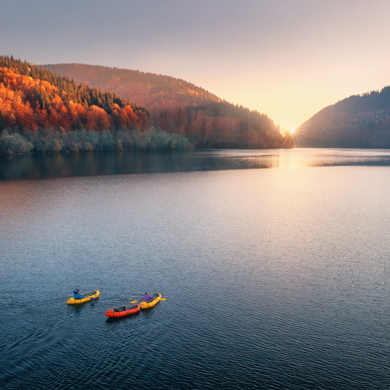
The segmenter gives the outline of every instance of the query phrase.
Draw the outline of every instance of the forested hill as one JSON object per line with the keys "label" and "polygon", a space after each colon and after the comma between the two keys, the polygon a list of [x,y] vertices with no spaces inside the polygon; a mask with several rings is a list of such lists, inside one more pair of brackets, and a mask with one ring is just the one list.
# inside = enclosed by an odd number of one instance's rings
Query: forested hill
{"label": "forested hill", "polygon": [[126,97],[134,101],[143,106],[152,107],[155,105],[161,106],[163,104],[170,105],[180,103],[198,104],[211,101],[217,102],[221,101],[218,97],[201,88],[182,80],[167,76],[141,72],[140,71],[98,66],[78,64],[57,64],[53,65],[42,65],[42,68],[47,69],[57,74],[69,77],[79,82],[86,83],[94,87],[101,88],[102,90],[113,91],[121,96]]}
{"label": "forested hill", "polygon": [[245,108],[236,106],[224,101],[205,90],[187,82],[172,77],[131,70],[79,64],[58,64],[56,65],[42,65],[42,68],[50,70],[60,75],[68,77],[91,86],[114,92],[123,98],[134,101],[148,109],[152,124],[167,132],[176,133],[186,136],[193,144],[199,147],[230,148],[267,148],[292,147],[293,143],[291,139],[282,135],[278,126],[267,116]]}
{"label": "forested hill", "polygon": [[149,114],[145,108],[119,97],[115,93],[102,91],[84,84],[79,84],[65,77],[55,75],[51,71],[39,68],[11,57],[1,56],[0,61],[0,154],[15,154],[32,151],[36,153],[94,151],[99,150],[172,149],[186,147],[190,144],[183,136],[165,134],[158,129],[151,129]]}
{"label": "forested hill", "polygon": [[390,86],[383,88],[380,92],[375,91],[361,95],[352,96],[336,103],[321,110],[298,128],[296,133],[299,135],[300,145],[304,146],[325,147],[368,148],[390,148]]}

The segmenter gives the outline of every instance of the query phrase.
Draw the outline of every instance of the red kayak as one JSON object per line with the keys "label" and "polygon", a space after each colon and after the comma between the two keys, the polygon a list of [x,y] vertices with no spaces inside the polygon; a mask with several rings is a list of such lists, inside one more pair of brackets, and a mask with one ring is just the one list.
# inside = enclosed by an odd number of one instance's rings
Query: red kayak
{"label": "red kayak", "polygon": [[111,317],[120,317],[127,316],[133,314],[134,314],[140,311],[140,305],[134,305],[130,306],[126,306],[108,310],[105,314],[106,316]]}

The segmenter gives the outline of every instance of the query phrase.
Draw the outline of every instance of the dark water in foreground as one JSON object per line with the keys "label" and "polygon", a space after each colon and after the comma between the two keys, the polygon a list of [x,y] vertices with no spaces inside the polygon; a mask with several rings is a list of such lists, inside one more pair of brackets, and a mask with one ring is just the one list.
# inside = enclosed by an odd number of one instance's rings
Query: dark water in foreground
{"label": "dark water in foreground", "polygon": [[[2,178],[15,178],[0,183],[0,389],[181,389],[186,388],[227,389],[267,388],[276,389],[382,389],[390,387],[390,262],[390,151],[293,150],[260,152],[248,151],[207,152],[179,156],[165,155],[163,159],[195,161],[194,165],[154,164],[145,155],[143,169],[136,163],[132,174],[108,176],[92,175],[128,172],[129,164],[109,163],[90,170],[68,160],[49,166],[38,162],[39,169],[26,167],[23,175],[16,167],[21,161],[14,160],[0,164]],[[145,291],[162,293],[166,299],[151,310],[111,323],[104,315],[107,309],[127,304]],[[100,290],[101,296],[98,301],[77,307],[66,306],[66,302],[76,286],[85,291]],[[92,176],[28,180],[16,180],[21,177],[45,178],[72,175]],[[231,169],[261,166],[265,161],[277,169]]]}

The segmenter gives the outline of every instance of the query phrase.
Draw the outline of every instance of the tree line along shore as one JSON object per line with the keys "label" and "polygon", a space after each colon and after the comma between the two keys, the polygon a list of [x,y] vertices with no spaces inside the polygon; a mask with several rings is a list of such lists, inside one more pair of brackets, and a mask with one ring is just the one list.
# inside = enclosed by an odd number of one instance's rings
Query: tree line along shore
{"label": "tree line along shore", "polygon": [[276,129],[259,131],[245,127],[239,119],[228,120],[216,110],[211,119],[203,115],[200,107],[191,107],[193,117],[190,125],[180,131],[173,126],[163,129],[151,120],[149,110],[112,92],[107,92],[56,74],[46,69],[6,56],[0,56],[0,154],[10,155],[28,153],[72,153],[102,151],[139,151],[162,150],[184,150],[195,147],[280,147],[287,142]]}

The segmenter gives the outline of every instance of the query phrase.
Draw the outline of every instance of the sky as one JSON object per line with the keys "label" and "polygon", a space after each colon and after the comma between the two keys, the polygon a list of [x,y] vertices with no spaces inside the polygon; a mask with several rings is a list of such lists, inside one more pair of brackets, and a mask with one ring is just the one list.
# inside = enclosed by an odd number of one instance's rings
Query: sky
{"label": "sky", "polygon": [[61,63],[81,63],[133,69],[167,75],[186,80],[211,92],[228,101],[268,115],[284,129],[296,128],[321,109],[351,95],[382,89],[390,83],[390,0],[242,0],[238,1],[226,0],[105,0],[0,0],[0,55],[10,55],[36,64]]}

